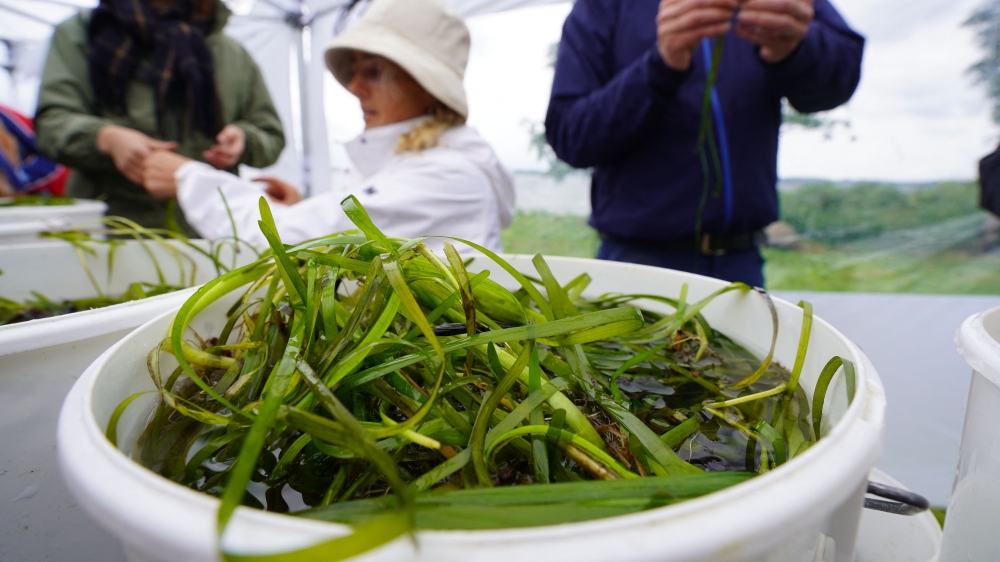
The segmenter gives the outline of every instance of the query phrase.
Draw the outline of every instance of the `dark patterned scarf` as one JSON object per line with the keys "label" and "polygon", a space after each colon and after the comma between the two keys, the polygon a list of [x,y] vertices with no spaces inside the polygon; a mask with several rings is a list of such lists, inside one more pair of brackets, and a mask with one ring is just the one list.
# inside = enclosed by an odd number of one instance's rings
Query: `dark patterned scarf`
{"label": "dark patterned scarf", "polygon": [[[126,87],[132,78],[149,84],[154,88],[158,129],[162,137],[165,109],[169,103],[186,107],[189,111],[191,128],[214,138],[222,128],[221,110],[216,87],[212,53],[204,41],[215,20],[215,0],[181,0],[157,2],[150,0],[101,0],[99,6],[93,10],[88,30],[90,79],[99,105],[126,114]],[[152,54],[152,67],[140,64],[140,59]]]}

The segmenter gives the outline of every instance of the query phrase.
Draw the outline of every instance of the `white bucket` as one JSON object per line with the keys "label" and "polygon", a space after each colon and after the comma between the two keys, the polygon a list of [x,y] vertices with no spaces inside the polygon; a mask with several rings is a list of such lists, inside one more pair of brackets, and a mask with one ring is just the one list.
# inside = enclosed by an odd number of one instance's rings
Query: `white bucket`
{"label": "white bucket", "polygon": [[[836,354],[855,362],[857,375],[856,398],[848,408],[844,377],[838,374],[831,386],[824,421],[824,439],[778,469],[731,488],[695,500],[622,517],[549,527],[511,530],[418,533],[419,550],[404,538],[365,556],[364,560],[501,561],[540,559],[603,562],[613,560],[673,562],[688,561],[849,562],[853,559],[867,476],[879,453],[885,404],[882,386],[872,365],[853,344],[822,320],[815,320],[801,383],[810,390],[828,359]],[[128,456],[156,401],[154,394],[139,399],[118,422],[119,434],[125,453],[108,443],[103,433],[113,410],[126,396],[154,388],[144,365],[147,352],[164,338],[174,314],[167,313],[135,331],[92,364],[70,392],[60,416],[58,443],[60,464],[70,488],[96,520],[123,540],[133,560],[217,561],[215,525],[218,500],[173,483],[134,463]],[[722,281],[658,268],[574,258],[547,258],[556,277],[565,282],[586,271],[593,279],[588,295],[615,292],[677,295],[686,282],[692,302],[725,285]],[[266,553],[304,547],[323,539],[348,533],[347,527],[239,507],[224,540],[228,548],[241,552]],[[770,344],[771,322],[767,306],[758,295],[732,292],[719,297],[703,311],[711,325],[762,356]],[[785,301],[776,301],[781,329],[775,359],[788,366],[794,362],[801,325],[802,310]],[[207,307],[191,324],[199,334],[221,328],[229,301]],[[529,256],[515,256],[510,262],[522,271],[533,271]],[[496,281],[512,287],[512,280],[491,266]]]}
{"label": "white bucket", "polygon": [[[6,403],[0,414],[0,560],[100,560],[104,562],[124,559],[120,543],[87,518],[64,486],[56,468],[55,438],[58,410],[68,390],[90,362],[134,328],[182,303],[195,289],[98,309],[0,327],[0,394]],[[0,247],[0,295],[20,302],[36,291],[55,301],[96,296],[75,249],[68,242],[52,242]],[[152,261],[136,241],[128,241],[117,248],[111,277],[107,277],[107,245],[93,244],[97,256],[86,257],[105,294],[119,295],[134,281],[157,282]],[[175,247],[197,264],[195,283],[202,283],[216,276],[216,270],[207,258],[177,243]],[[164,248],[148,243],[158,258],[168,283],[179,284],[178,264]],[[246,249],[239,255],[242,263],[254,256]],[[185,263],[186,272],[191,273],[191,264]]]}
{"label": "white bucket", "polygon": [[[39,241],[38,233],[53,230],[64,230],[88,223],[94,223],[103,216],[107,208],[107,204],[101,201],[76,199],[72,205],[52,205],[0,207],[0,246],[35,242]],[[0,202],[9,201],[9,198],[0,198]]]}
{"label": "white bucket", "polygon": [[1000,308],[995,308],[983,313],[974,315],[964,322],[956,335],[956,342],[959,351],[973,371],[962,435],[958,463],[945,523],[940,562],[1000,560],[1000,537],[997,533],[997,527],[1000,522]]}

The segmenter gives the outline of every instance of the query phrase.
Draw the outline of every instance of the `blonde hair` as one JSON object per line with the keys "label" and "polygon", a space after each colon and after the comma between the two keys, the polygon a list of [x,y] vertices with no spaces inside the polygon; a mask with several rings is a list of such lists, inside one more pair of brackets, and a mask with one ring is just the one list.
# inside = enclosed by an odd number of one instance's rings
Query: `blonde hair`
{"label": "blonde hair", "polygon": [[450,128],[463,125],[466,119],[453,110],[443,104],[438,102],[430,112],[431,119],[424,121],[407,133],[400,136],[396,150],[397,154],[408,152],[420,152],[438,146],[441,135]]}

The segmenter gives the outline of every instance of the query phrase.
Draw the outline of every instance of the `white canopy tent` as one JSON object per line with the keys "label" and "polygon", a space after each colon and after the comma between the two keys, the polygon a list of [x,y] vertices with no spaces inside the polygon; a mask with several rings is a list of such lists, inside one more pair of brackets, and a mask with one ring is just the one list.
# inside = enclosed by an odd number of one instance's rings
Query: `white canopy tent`
{"label": "white canopy tent", "polygon": [[[359,2],[350,15],[346,13],[351,0],[227,0],[227,4],[234,12],[225,32],[240,41],[260,66],[286,132],[286,149],[275,165],[267,169],[267,173],[304,187],[307,194],[320,193],[331,189],[330,145],[327,134],[324,89],[331,86],[323,60],[323,51],[335,33],[335,28],[354,17],[368,2]],[[82,8],[96,6],[97,0],[0,0],[0,42],[6,47],[0,51],[0,63],[6,71],[6,76],[0,77],[0,100],[29,114],[33,112],[47,45],[54,26]],[[444,0],[465,17],[566,0]],[[246,170],[247,175],[257,175],[253,170]]]}

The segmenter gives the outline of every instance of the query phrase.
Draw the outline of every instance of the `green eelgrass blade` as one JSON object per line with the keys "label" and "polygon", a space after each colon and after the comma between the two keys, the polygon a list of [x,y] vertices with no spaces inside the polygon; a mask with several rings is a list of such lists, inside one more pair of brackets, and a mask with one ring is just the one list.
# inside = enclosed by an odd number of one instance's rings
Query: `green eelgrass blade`
{"label": "green eelgrass blade", "polygon": [[390,483],[394,491],[400,499],[403,507],[409,506],[412,501],[412,492],[399,475],[397,466],[390,456],[381,449],[370,434],[324,384],[306,363],[300,361],[298,368],[304,379],[313,391],[324,408],[339,422],[361,453],[373,462]]}
{"label": "green eelgrass blade", "polygon": [[[641,321],[642,315],[638,309],[631,307],[623,307],[582,314],[572,318],[480,333],[473,336],[450,342],[441,347],[446,354],[456,350],[489,343],[503,343],[559,336],[604,324],[622,321]],[[421,353],[409,355],[365,370],[344,379],[341,389],[349,390],[372,381],[385,375],[434,356],[436,352],[426,351]]]}
{"label": "green eelgrass blade", "polygon": [[629,334],[642,326],[644,322],[640,319],[632,318],[627,320],[610,323],[578,331],[563,338],[558,341],[559,345],[564,347],[568,347],[580,345],[596,341],[610,339],[619,336]]}
{"label": "green eelgrass blade", "polygon": [[515,279],[537,305],[545,318],[549,320],[555,320],[552,309],[549,303],[538,290],[525,276],[495,253],[482,246],[467,240],[451,237],[447,237],[448,239],[460,242],[484,254],[502,268]]}
{"label": "green eelgrass blade", "polygon": [[815,435],[819,439],[824,403],[829,386],[837,371],[843,366],[847,381],[848,403],[853,402],[855,383],[855,372],[853,363],[836,355],[825,365],[817,381],[813,397],[812,410],[812,418]]}
{"label": "green eelgrass blade", "polygon": [[642,443],[648,453],[672,476],[686,474],[701,474],[701,470],[680,458],[672,449],[667,447],[656,433],[651,430],[644,422],[614,401],[605,398],[600,400],[600,405],[609,416],[624,427]]}
{"label": "green eelgrass blade", "polygon": [[394,258],[398,259],[399,255],[396,249],[385,235],[376,227],[363,207],[360,203],[352,194],[341,201],[341,206],[348,218],[365,234],[367,238],[383,247],[385,251],[390,253]]}
{"label": "green eelgrass blade", "polygon": [[560,319],[578,315],[579,313],[566,294],[562,287],[555,278],[548,265],[540,254],[536,254],[531,261],[539,273],[545,286],[549,301],[556,319]]}
{"label": "green eelgrass blade", "polygon": [[488,429],[488,424],[494,411],[499,405],[502,399],[518,379],[520,374],[527,365],[534,347],[534,342],[529,339],[528,344],[523,347],[514,364],[506,373],[500,365],[495,347],[491,342],[487,347],[490,366],[498,380],[495,388],[483,402],[477,414],[470,440],[474,470],[480,486],[492,486],[487,464],[487,457],[485,440]]}
{"label": "green eelgrass blade", "polygon": [[409,314],[412,320],[418,327],[433,348],[439,359],[443,362],[445,358],[444,352],[437,337],[433,332],[433,328],[427,320],[406,283],[405,279],[397,261],[383,259],[383,266],[388,280],[403,307]]}
{"label": "green eelgrass blade", "polygon": [[699,430],[701,423],[697,416],[693,416],[676,426],[667,432],[660,436],[660,440],[670,449],[674,449],[679,446],[691,435]]}
{"label": "green eelgrass blade", "polygon": [[[595,514],[588,507],[624,502],[628,509],[603,516],[634,512],[705,495],[750,480],[755,474],[744,472],[722,472],[697,475],[558,483],[541,486],[512,486],[470,489],[422,494],[417,497],[417,527],[421,529],[460,530],[542,526],[592,519]],[[377,498],[335,504],[298,513],[307,518],[341,522],[365,521],[395,506],[390,498]],[[441,518],[446,513],[462,514],[460,517]]]}
{"label": "green eelgrass blade", "polygon": [[406,421],[395,426],[388,430],[384,436],[395,435],[404,431],[414,429],[432,409],[434,405],[444,378],[446,357],[442,347],[430,324],[406,283],[402,271],[395,260],[386,260],[383,265],[388,279],[394,291],[394,295],[398,295],[403,307],[407,311],[410,318],[420,329],[436,354],[441,364],[433,387],[427,399],[418,411]]}
{"label": "green eelgrass blade", "polygon": [[312,437],[307,434],[303,434],[296,439],[287,449],[283,450],[280,459],[271,473],[269,480],[274,481],[281,478],[285,473],[289,465],[302,450],[307,445],[312,441]]}
{"label": "green eelgrass blade", "polygon": [[810,302],[804,301],[800,301],[797,305],[803,309],[803,320],[799,343],[795,362],[788,381],[787,389],[789,394],[793,394],[798,389],[798,382],[804,363],[808,348],[811,332],[813,317],[813,308]]}
{"label": "green eelgrass blade", "polygon": [[781,434],[765,421],[761,420],[752,426],[752,429],[760,434],[771,446],[774,452],[776,465],[782,465],[787,459],[787,449],[785,441]]}
{"label": "green eelgrass blade", "polygon": [[410,531],[413,525],[412,517],[409,513],[395,510],[354,526],[352,534],[327,541],[299,550],[275,554],[252,555],[223,552],[222,556],[226,562],[334,562],[346,560],[388,543]]}
{"label": "green eelgrass blade", "polygon": [[[234,217],[227,199],[221,187],[222,186],[217,187],[217,191],[223,202],[230,225],[232,233],[233,239],[238,242],[239,241],[239,237]],[[234,247],[233,256],[233,262],[230,269],[234,269],[236,261],[236,247]]]}
{"label": "green eelgrass blade", "polygon": [[622,478],[632,479],[640,476],[627,470],[609,455],[592,444],[588,441],[577,436],[571,432],[546,425],[529,425],[516,428],[497,437],[487,449],[485,454],[488,459],[495,449],[501,446],[509,440],[524,435],[548,435],[558,440],[563,440],[579,447],[608,467]]}
{"label": "green eelgrass blade", "polygon": [[[476,318],[476,308],[468,275],[461,257],[452,245],[446,241],[444,247],[447,258],[455,274],[458,287],[462,297],[462,303],[467,335],[472,336],[477,333]],[[474,359],[473,354],[466,354],[465,376],[470,375]],[[420,248],[425,247],[420,244]]]}
{"label": "green eelgrass blade", "polygon": [[[276,261],[279,266],[279,272],[284,280],[290,296],[294,294],[297,298],[297,302],[305,302],[307,289],[305,283],[292,262],[280,240],[276,232],[271,229],[264,221],[259,221],[261,231],[267,240],[273,252]],[[267,205],[261,197],[261,210],[265,209]]]}
{"label": "green eelgrass blade", "polygon": [[381,314],[365,333],[360,342],[336,365],[334,370],[324,378],[325,384],[332,387],[345,376],[349,374],[363,362],[374,348],[371,344],[375,343],[384,334],[396,317],[400,304],[399,293],[393,293],[389,298]]}
{"label": "green eelgrass blade", "polygon": [[325,380],[328,376],[328,372],[336,366],[334,362],[342,351],[346,349],[353,343],[352,337],[360,325],[365,312],[378,295],[383,290],[382,285],[385,279],[385,274],[381,258],[377,257],[371,262],[365,277],[365,282],[361,289],[356,305],[339,334],[321,358],[319,371],[323,374]]}
{"label": "green eelgrass blade", "polygon": [[[495,437],[509,431],[521,423],[529,416],[530,412],[561,390],[568,388],[566,382],[560,379],[552,379],[538,390],[530,393],[511,413],[495,426],[486,436],[485,442],[488,447]],[[451,474],[463,468],[471,458],[472,448],[466,448],[462,452],[427,472],[414,482],[414,487],[420,491],[427,490],[437,482]]]}
{"label": "green eelgrass blade", "polygon": [[732,390],[737,390],[745,388],[756,382],[767,370],[770,366],[773,359],[775,349],[778,336],[778,317],[776,308],[771,298],[765,291],[761,290],[755,289],[764,299],[770,311],[772,322],[772,339],[769,351],[759,368],[752,374],[739,382],[729,387]]}
{"label": "green eelgrass blade", "polygon": [[295,252],[293,250],[289,253],[294,253],[299,259],[310,260],[314,261],[319,264],[341,268],[359,274],[363,274],[367,272],[371,262],[336,255],[328,254],[312,251],[303,251]]}
{"label": "green eelgrass blade", "polygon": [[592,278],[586,273],[582,273],[565,285],[564,284],[563,288],[571,302],[580,298],[582,294],[590,284],[592,282]]}
{"label": "green eelgrass blade", "polygon": [[[535,482],[544,484],[550,482],[548,453],[544,436],[536,435],[532,437],[532,448],[533,470]],[[535,392],[541,388],[541,371],[539,363],[537,349],[532,349],[529,364],[529,392]],[[529,417],[529,425],[542,425],[544,421],[544,412],[540,406],[533,409]]]}
{"label": "green eelgrass blade", "polygon": [[[685,323],[683,319],[685,315],[687,305],[686,301],[688,288],[688,283],[683,283],[681,289],[680,294],[677,300],[677,303],[675,317],[676,319],[674,328],[675,332],[681,329]],[[670,338],[672,341],[673,337]]]}
{"label": "green eelgrass blade", "polygon": [[189,478],[194,479],[196,471],[201,464],[217,452],[221,448],[231,442],[246,435],[244,431],[233,431],[222,435],[213,439],[207,443],[189,460],[185,468],[185,475]]}
{"label": "green eelgrass blade", "polygon": [[225,274],[205,284],[183,304],[175,316],[171,329],[170,339],[172,349],[180,367],[197,386],[212,398],[232,411],[253,419],[253,414],[244,412],[209,387],[195,372],[183,353],[183,334],[190,320],[199,312],[209,305],[235,289],[255,281],[271,267],[265,262],[258,261]]}
{"label": "green eelgrass blade", "polygon": [[301,348],[305,323],[299,314],[296,314],[291,335],[283,355],[268,379],[263,403],[245,439],[235,462],[231,468],[221,496],[221,502],[217,517],[217,532],[220,540],[234,511],[241,503],[264,446],[267,435],[271,430],[277,418],[278,411],[285,396],[296,370],[296,360]]}
{"label": "green eelgrass blade", "polygon": [[328,342],[333,342],[339,332],[336,317],[337,284],[335,280],[339,273],[339,267],[334,273],[332,278],[328,278],[321,289],[320,314],[325,337]]}
{"label": "green eelgrass blade", "polygon": [[646,361],[658,353],[673,342],[669,341],[649,349],[634,356],[621,365],[613,374],[610,380],[610,386],[614,397],[616,401],[621,402],[625,400],[618,387],[617,382],[618,378],[627,370]]}
{"label": "green eelgrass blade", "polygon": [[155,391],[143,391],[132,395],[128,397],[119,404],[113,412],[109,420],[106,430],[106,437],[117,449],[117,427],[119,419],[129,405],[135,400],[143,395],[147,394]]}
{"label": "green eelgrass blade", "polygon": [[306,279],[306,291],[305,295],[306,313],[305,319],[306,323],[305,334],[307,334],[303,351],[303,355],[308,355],[308,350],[314,333],[316,318],[319,313],[320,306],[319,299],[321,295],[316,292],[316,284],[318,272],[318,265],[313,261],[307,262]]}

